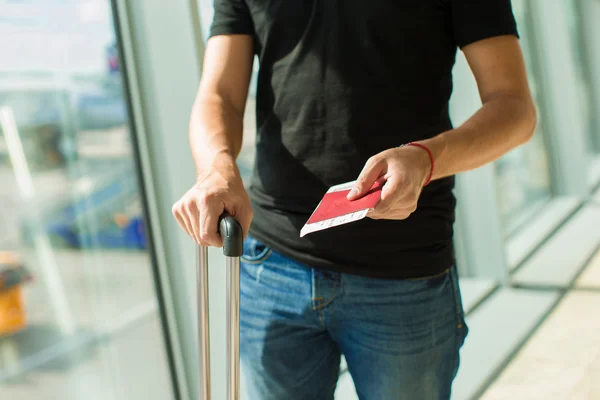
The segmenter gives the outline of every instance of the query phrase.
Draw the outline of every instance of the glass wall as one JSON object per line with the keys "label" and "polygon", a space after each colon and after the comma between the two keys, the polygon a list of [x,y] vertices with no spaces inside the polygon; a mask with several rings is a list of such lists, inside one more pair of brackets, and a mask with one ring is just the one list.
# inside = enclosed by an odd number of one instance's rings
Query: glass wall
{"label": "glass wall", "polygon": [[0,193],[0,399],[169,399],[173,398],[169,366],[157,305],[152,268],[131,141],[131,126],[125,99],[119,54],[109,0],[29,0],[25,1],[0,1]]}
{"label": "glass wall", "polygon": [[539,107],[540,92],[539,79],[534,72],[534,58],[532,38],[529,31],[531,17],[529,13],[528,2],[524,0],[513,0],[513,8],[520,31],[521,43],[528,71],[530,84],[540,117],[537,129],[533,138],[527,145],[518,148],[496,162],[497,182],[500,210],[505,236],[516,233],[523,224],[539,211],[550,198],[551,194],[551,187],[548,160],[548,153],[544,142],[543,109]]}

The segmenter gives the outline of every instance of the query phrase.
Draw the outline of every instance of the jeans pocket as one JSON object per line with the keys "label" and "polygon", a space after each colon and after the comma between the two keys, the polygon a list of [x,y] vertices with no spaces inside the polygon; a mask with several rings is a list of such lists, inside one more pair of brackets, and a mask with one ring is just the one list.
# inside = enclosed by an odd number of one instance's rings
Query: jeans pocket
{"label": "jeans pocket", "polygon": [[263,263],[268,259],[272,252],[272,249],[263,243],[252,237],[248,236],[244,243],[244,249],[243,254],[241,257],[241,261],[245,263],[252,264],[259,264]]}
{"label": "jeans pocket", "polygon": [[459,284],[457,269],[454,265],[449,271],[453,290],[457,321],[457,328],[463,330],[463,341],[468,331],[465,320],[465,316]]}

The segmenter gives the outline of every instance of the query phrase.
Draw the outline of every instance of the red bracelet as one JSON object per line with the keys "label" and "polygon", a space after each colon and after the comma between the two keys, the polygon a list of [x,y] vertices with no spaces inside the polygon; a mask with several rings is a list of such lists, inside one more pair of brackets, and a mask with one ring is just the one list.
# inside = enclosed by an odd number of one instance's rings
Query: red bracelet
{"label": "red bracelet", "polygon": [[426,146],[422,144],[413,142],[409,142],[406,146],[413,146],[418,147],[424,150],[428,153],[430,159],[431,165],[430,173],[428,178],[424,186],[427,186],[431,181],[433,176],[434,170],[434,166],[435,164],[433,154],[430,149]]}

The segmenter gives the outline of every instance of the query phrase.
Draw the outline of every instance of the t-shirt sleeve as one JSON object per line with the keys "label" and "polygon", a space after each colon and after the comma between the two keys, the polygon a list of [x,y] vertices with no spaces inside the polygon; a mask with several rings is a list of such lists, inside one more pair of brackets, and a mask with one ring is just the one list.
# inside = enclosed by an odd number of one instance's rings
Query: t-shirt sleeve
{"label": "t-shirt sleeve", "polygon": [[455,37],[457,44],[460,48],[477,41],[496,36],[507,35],[512,35],[519,36],[515,19],[512,8],[511,0],[451,0],[452,17]]}
{"label": "t-shirt sleeve", "polygon": [[209,34],[209,37],[227,34],[254,34],[254,28],[250,12],[245,0],[214,0],[214,15]]}

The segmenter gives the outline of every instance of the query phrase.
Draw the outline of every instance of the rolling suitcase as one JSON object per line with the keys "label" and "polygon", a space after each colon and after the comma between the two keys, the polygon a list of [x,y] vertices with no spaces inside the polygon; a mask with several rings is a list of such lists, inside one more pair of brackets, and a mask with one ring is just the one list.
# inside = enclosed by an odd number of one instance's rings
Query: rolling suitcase
{"label": "rolling suitcase", "polygon": [[[231,216],[226,213],[221,218],[219,224],[219,231],[223,241],[223,252],[226,257],[227,279],[227,287],[226,291],[227,303],[227,400],[239,400],[240,396],[239,382],[240,378],[239,342],[240,308],[240,258],[243,252],[243,232],[239,223]],[[199,392],[200,400],[210,400],[211,396],[210,389],[209,307],[208,292],[208,247],[197,247],[197,300],[199,353],[200,357]]]}

